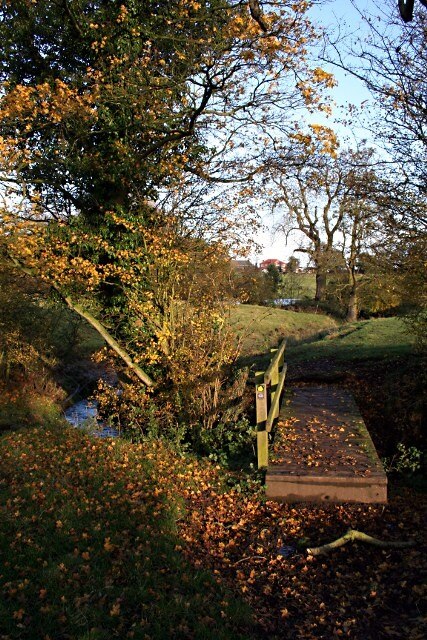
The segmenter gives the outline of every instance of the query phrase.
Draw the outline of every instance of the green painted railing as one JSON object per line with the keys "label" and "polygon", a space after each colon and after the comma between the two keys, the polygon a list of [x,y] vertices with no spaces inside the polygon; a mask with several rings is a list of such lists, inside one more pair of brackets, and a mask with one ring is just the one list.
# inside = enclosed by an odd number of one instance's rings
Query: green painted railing
{"label": "green painted railing", "polygon": [[272,350],[274,355],[266,371],[261,371],[256,373],[256,413],[257,435],[257,448],[258,468],[268,467],[268,453],[269,435],[273,425],[279,414],[280,408],[280,402],[286,376],[287,365],[284,361],[284,357],[286,345],[285,339],[277,350]]}

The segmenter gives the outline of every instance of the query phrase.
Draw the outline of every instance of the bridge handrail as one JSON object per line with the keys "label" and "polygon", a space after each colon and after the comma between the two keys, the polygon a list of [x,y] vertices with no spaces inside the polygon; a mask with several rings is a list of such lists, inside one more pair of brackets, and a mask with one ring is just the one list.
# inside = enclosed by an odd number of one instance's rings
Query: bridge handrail
{"label": "bridge handrail", "polygon": [[271,431],[274,421],[279,416],[281,394],[283,389],[287,370],[287,365],[284,361],[284,357],[286,345],[286,340],[283,340],[281,344],[277,350],[272,350],[274,355],[266,371],[256,372],[256,414],[257,436],[257,448],[258,468],[267,467],[268,463],[268,435]]}

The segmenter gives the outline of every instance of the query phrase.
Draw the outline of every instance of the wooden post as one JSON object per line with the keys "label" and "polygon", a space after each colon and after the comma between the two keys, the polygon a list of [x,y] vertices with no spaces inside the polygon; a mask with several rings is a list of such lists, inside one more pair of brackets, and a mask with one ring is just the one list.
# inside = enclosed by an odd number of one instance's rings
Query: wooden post
{"label": "wooden post", "polygon": [[[286,366],[284,363],[284,353],[287,342],[283,341],[279,349],[272,349],[270,353],[275,354],[271,360],[270,364],[265,372],[261,371],[256,372],[256,385],[255,389],[256,395],[256,410],[257,444],[258,468],[268,467],[268,453],[269,435],[275,419],[279,416],[280,410],[280,398],[284,383],[286,372]],[[270,403],[267,395],[270,394]]]}
{"label": "wooden post", "polygon": [[255,378],[256,382],[255,388],[256,398],[256,414],[257,436],[257,454],[258,468],[267,467],[268,463],[268,435],[265,428],[268,413],[267,396],[267,387],[264,380],[264,371],[258,371]]}
{"label": "wooden post", "polygon": [[267,418],[268,413],[267,404],[267,386],[264,381],[264,372],[259,372],[259,370],[256,374],[256,423],[258,431],[265,429],[265,425]]}
{"label": "wooden post", "polygon": [[283,349],[278,362],[278,367],[280,371],[283,367],[285,358],[285,352],[286,344],[284,349]]}
{"label": "wooden post", "polygon": [[[273,368],[271,372],[271,402],[272,404],[276,393],[279,380],[279,360]],[[275,419],[278,417],[280,408],[278,404],[274,412],[273,419]],[[277,349],[271,349],[271,353],[277,352]]]}
{"label": "wooden post", "polygon": [[266,430],[257,432],[257,451],[258,469],[265,467],[268,467],[268,434]]}

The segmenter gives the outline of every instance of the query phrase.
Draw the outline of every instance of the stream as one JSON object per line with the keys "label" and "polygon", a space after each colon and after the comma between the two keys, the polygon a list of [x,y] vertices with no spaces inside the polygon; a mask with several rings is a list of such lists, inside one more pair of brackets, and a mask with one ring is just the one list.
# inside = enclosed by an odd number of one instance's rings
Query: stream
{"label": "stream", "polygon": [[70,424],[77,428],[85,430],[92,435],[103,438],[110,437],[117,437],[121,434],[117,429],[110,427],[101,421],[98,417],[97,403],[86,399],[82,399],[72,405],[64,411],[64,417]]}

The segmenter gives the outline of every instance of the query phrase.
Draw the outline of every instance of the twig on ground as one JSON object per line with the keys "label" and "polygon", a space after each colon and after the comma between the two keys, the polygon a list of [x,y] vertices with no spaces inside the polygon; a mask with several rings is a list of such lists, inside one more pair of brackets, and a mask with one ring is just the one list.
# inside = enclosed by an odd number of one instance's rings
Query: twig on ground
{"label": "twig on ground", "polygon": [[311,548],[307,548],[307,554],[313,556],[323,555],[328,553],[333,550],[346,544],[349,542],[358,541],[364,542],[381,548],[407,548],[416,545],[415,541],[382,541],[359,531],[350,529],[345,535],[329,543],[319,547]]}

